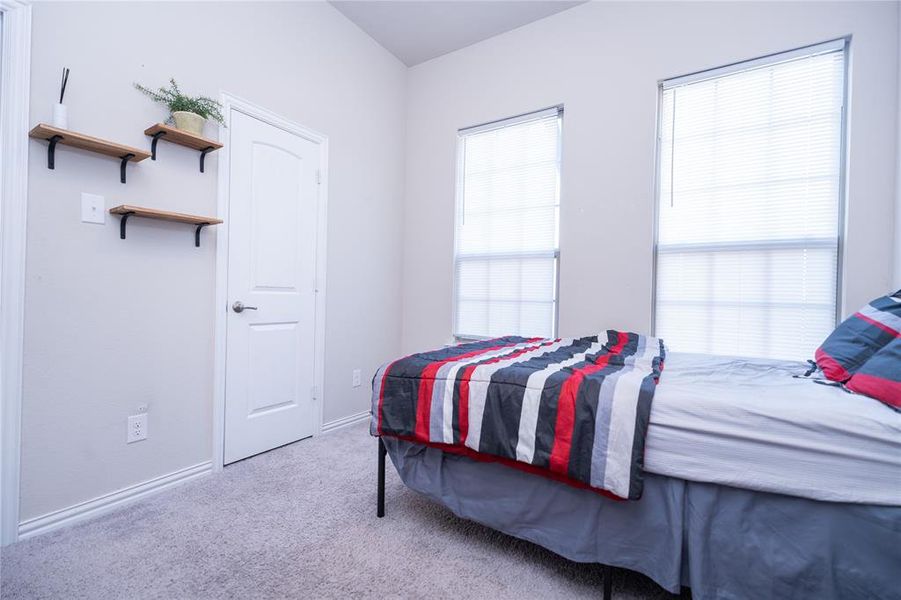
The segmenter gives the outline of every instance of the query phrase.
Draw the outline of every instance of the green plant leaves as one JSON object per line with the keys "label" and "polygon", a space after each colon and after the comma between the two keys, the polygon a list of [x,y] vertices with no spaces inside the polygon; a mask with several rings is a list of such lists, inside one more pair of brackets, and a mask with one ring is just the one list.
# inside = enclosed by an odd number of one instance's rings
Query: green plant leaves
{"label": "green plant leaves", "polygon": [[171,112],[182,111],[192,112],[223,125],[224,121],[221,111],[221,106],[219,102],[211,98],[204,96],[191,97],[182,93],[174,78],[170,78],[170,87],[160,87],[156,91],[134,82],[134,87],[155,101],[166,105]]}

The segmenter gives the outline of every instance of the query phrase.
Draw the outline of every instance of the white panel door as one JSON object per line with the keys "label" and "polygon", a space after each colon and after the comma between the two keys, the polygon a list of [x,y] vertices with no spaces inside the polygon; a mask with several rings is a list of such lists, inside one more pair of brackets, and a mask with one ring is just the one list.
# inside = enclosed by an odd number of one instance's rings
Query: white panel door
{"label": "white panel door", "polygon": [[233,109],[231,123],[229,204],[228,299],[225,405],[225,464],[313,435],[316,428],[312,389],[314,384],[315,270],[316,229],[319,200],[318,177],[320,149],[318,144]]}

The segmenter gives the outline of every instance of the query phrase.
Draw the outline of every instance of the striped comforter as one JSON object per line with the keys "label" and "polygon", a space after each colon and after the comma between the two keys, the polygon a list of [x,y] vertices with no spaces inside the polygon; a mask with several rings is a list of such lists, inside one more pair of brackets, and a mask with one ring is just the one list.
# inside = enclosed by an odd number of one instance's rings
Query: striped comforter
{"label": "striped comforter", "polygon": [[558,479],[579,487],[589,487],[620,498],[637,499],[641,496],[644,441],[655,387],[662,370],[665,352],[662,340],[633,333],[610,330],[598,336],[562,339],[525,338],[512,336],[459,345],[412,355],[381,366],[373,381],[371,434],[405,439],[481,459],[494,460]]}

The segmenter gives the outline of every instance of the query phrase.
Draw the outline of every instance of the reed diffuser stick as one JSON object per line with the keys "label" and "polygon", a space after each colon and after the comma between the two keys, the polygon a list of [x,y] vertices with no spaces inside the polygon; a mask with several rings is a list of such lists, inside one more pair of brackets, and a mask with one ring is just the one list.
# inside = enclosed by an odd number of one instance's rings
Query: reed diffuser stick
{"label": "reed diffuser stick", "polygon": [[62,105],[65,92],[69,74],[70,71],[69,68],[64,67],[62,77],[59,103]]}

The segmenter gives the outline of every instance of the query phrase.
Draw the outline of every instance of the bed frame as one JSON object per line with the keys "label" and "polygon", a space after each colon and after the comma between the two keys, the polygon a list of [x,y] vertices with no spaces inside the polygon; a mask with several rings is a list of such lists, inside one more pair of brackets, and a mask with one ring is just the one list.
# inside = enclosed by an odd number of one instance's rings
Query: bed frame
{"label": "bed frame", "polygon": [[[378,465],[377,469],[378,473],[377,494],[377,517],[380,518],[384,517],[385,511],[385,470],[387,449],[380,436],[378,439]],[[608,565],[603,565],[603,600],[612,600],[612,568]]]}

